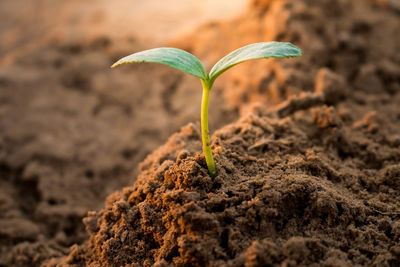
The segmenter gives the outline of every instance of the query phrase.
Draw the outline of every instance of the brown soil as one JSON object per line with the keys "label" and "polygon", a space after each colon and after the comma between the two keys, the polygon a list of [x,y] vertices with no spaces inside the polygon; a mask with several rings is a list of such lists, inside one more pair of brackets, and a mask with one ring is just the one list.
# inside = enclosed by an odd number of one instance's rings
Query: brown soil
{"label": "brown soil", "polygon": [[[82,221],[88,210],[97,210],[101,208],[107,195],[134,182],[138,172],[137,166],[146,156],[167,140],[168,136],[190,121],[196,121],[200,110],[201,84],[196,79],[158,65],[140,65],[110,72],[109,66],[121,56],[143,48],[139,43],[126,41],[126,49],[120,43],[116,49],[109,38],[100,37],[83,43],[61,43],[54,41],[40,49],[32,58],[21,58],[11,66],[0,70],[1,98],[2,104],[0,122],[1,131],[0,230],[0,266],[8,266],[10,261],[19,265],[39,264],[46,257],[66,254],[70,245],[88,239]],[[235,112],[228,112],[224,106],[214,105],[213,127],[217,128],[235,117]],[[216,95],[213,101],[223,102],[220,96]],[[38,250],[47,251],[36,258]]]}
{"label": "brown soil", "polygon": [[[348,0],[338,1],[285,0],[279,1],[253,0],[246,14],[229,22],[209,24],[173,43],[196,54],[210,65],[223,54],[244,44],[268,40],[291,41],[304,50],[304,56],[298,59],[246,63],[227,72],[216,85],[211,106],[212,130],[243,114],[239,120],[217,131],[213,136],[213,150],[220,174],[214,180],[208,176],[202,155],[198,124],[191,123],[172,136],[166,144],[151,154],[140,166],[140,174],[135,170],[136,164],[181,125],[198,119],[200,92],[196,80],[160,66],[141,65],[128,67],[112,74],[100,71],[117,58],[143,46],[135,40],[115,45],[107,36],[82,43],[54,42],[40,50],[35,57],[18,59],[12,67],[2,69],[0,75],[2,107],[0,120],[1,138],[0,265],[32,266],[36,265],[147,266],[330,266],[400,266],[400,260],[400,63],[400,27],[400,11],[395,1]],[[103,210],[92,212],[83,220],[90,237],[88,243],[80,221],[87,211],[99,209],[105,196],[134,181],[138,176],[135,184],[109,196]],[[280,104],[270,109],[265,109],[265,105]],[[27,91],[28,85],[36,89]]]}
{"label": "brown soil", "polygon": [[[201,149],[199,129],[194,123],[184,127],[179,133],[172,136],[166,144],[156,151],[141,164],[141,172],[134,186],[126,188],[109,196],[104,209],[99,212],[91,212],[84,222],[91,236],[89,244],[82,247],[74,246],[70,255],[62,260],[67,264],[84,264],[98,266],[153,266],[226,266],[269,266],[282,264],[286,266],[308,266],[315,264],[326,266],[373,265],[380,266],[397,266],[400,262],[399,246],[400,230],[399,188],[400,158],[399,142],[394,148],[392,143],[377,141],[385,138],[377,131],[371,138],[369,129],[348,126],[334,108],[321,107],[314,111],[326,114],[326,118],[313,119],[309,112],[304,112],[282,119],[276,118],[276,113],[254,112],[216,132],[214,136],[213,148],[219,172],[214,180],[207,173],[204,157],[197,152]],[[360,146],[368,147],[360,154]],[[60,262],[53,260],[50,265]]]}
{"label": "brown soil", "polygon": [[[37,32],[29,31],[29,35],[23,35],[31,41],[19,40],[14,49],[9,46],[0,46],[0,54],[7,53],[0,61],[0,266],[38,266],[48,258],[67,254],[71,245],[84,242],[88,237],[82,222],[88,211],[101,209],[107,196],[116,190],[133,183],[138,173],[137,166],[146,156],[161,145],[183,125],[199,119],[201,84],[197,79],[160,65],[133,65],[110,71],[111,64],[121,57],[155,44],[142,45],[141,40],[124,35],[114,39],[107,35],[95,35],[80,39],[61,34],[51,34],[43,36],[43,27],[38,27]],[[227,109],[223,104],[218,106],[214,104],[212,110],[214,114],[211,127],[217,128],[235,119],[238,114]],[[22,17],[17,17],[21,21],[12,28],[0,28],[1,36],[11,36],[25,25]],[[214,94],[212,102],[224,103],[219,94]],[[27,16],[25,24],[36,17],[25,10]],[[18,2],[1,2],[0,6],[9,6]],[[52,20],[48,18],[47,23],[42,22],[42,26],[50,27]],[[75,6],[84,5],[81,1],[75,1]],[[0,14],[9,10],[0,8]],[[58,2],[62,8],[65,2]]]}

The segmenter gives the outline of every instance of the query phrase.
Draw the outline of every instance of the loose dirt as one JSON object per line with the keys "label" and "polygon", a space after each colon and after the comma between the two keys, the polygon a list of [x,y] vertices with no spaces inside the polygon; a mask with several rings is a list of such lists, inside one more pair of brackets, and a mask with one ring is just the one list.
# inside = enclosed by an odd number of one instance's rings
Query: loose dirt
{"label": "loose dirt", "polygon": [[[210,23],[171,43],[196,54],[210,66],[222,55],[247,43],[272,40],[290,41],[303,48],[304,56],[298,59],[257,61],[233,68],[216,83],[210,114],[213,129],[228,124],[214,134],[212,146],[219,172],[215,180],[209,177],[202,154],[198,123],[189,123],[142,162],[137,172],[136,164],[182,125],[197,119],[199,107],[192,104],[201,97],[196,83],[191,78],[160,66],[134,65],[111,74],[99,71],[118,57],[144,47],[138,41],[128,40],[117,45],[107,37],[94,39],[85,43],[53,43],[39,51],[37,57],[20,59],[12,70],[1,70],[2,93],[1,196],[1,265],[33,265],[155,266],[400,266],[400,109],[400,40],[400,12],[394,1],[289,1],[253,0],[244,15],[227,22]],[[104,208],[100,200],[110,193]],[[137,178],[133,186],[119,190]],[[90,238],[86,236],[81,220],[86,215],[83,221]],[[27,84],[37,89],[26,92]],[[239,114],[241,119],[229,125]]]}

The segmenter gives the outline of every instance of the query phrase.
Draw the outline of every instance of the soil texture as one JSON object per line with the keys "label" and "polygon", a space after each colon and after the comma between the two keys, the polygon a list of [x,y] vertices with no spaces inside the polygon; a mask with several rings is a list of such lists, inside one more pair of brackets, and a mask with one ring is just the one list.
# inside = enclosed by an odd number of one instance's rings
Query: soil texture
{"label": "soil texture", "polygon": [[[200,128],[197,122],[201,95],[197,80],[161,66],[133,65],[112,73],[100,71],[122,56],[145,47],[136,39],[125,39],[116,43],[106,35],[77,43],[56,39],[37,50],[36,56],[13,59],[14,63],[0,72],[1,93],[0,182],[0,266],[330,266],[400,266],[400,38],[400,8],[395,1],[361,0],[276,0],[252,0],[244,14],[232,20],[210,23],[170,43],[194,53],[210,67],[223,55],[245,44],[261,41],[290,41],[303,49],[304,55],[300,58],[285,60],[262,60],[246,63],[229,70],[215,85],[210,106],[211,130],[221,127],[212,137],[212,146],[219,173],[215,180],[209,176],[201,150]],[[156,149],[171,134],[188,122],[162,146]],[[154,149],[152,153],[136,168],[139,162]],[[109,194],[104,207],[102,201]]]}
{"label": "soil texture", "polygon": [[[19,1],[1,2],[0,7],[25,6],[21,10],[26,17],[20,16],[10,28],[0,28],[2,36],[11,37],[27,24],[29,34],[22,36],[13,46],[2,38],[0,46],[0,69],[0,266],[39,266],[48,258],[67,254],[71,245],[84,242],[88,237],[82,222],[88,211],[101,209],[107,196],[116,190],[133,183],[138,173],[137,166],[147,155],[164,143],[170,135],[189,122],[199,120],[201,97],[201,84],[197,79],[161,65],[133,65],[111,70],[110,65],[121,57],[156,45],[132,36],[120,35],[89,34],[83,38],[68,35],[68,25],[62,24],[62,17],[70,17],[73,7],[62,9],[67,4],[62,1],[54,2],[39,13],[55,9],[64,10],[59,15],[60,19],[54,22],[57,26],[51,27],[53,15],[33,25],[29,24],[37,15],[29,13],[27,6],[38,4],[37,2],[25,5]],[[215,129],[235,119],[238,113],[226,108],[220,94],[214,94],[213,103],[222,103],[212,107],[214,115],[211,126]],[[11,14],[7,8],[0,8],[0,14],[6,13],[5,19]],[[82,1],[74,1],[72,7],[86,6]]]}
{"label": "soil texture", "polygon": [[[304,56],[299,59],[271,64],[261,61],[235,70],[226,75],[232,82],[222,82],[223,93],[231,108],[238,108],[243,115],[238,121],[217,131],[213,137],[213,149],[219,172],[215,180],[209,177],[201,151],[200,130],[197,124],[188,125],[144,161],[140,167],[141,171],[135,184],[109,196],[104,209],[99,212],[92,212],[83,220],[91,236],[89,242],[82,246],[74,246],[68,257],[50,261],[48,265],[63,264],[81,264],[107,266],[388,266],[398,266],[400,262],[399,230],[400,224],[399,187],[400,161],[400,87],[399,42],[393,39],[399,32],[399,13],[393,5],[368,1],[253,1],[247,14],[231,22],[208,25],[191,38],[187,48],[213,61],[216,54],[245,42],[273,39],[289,40],[304,48]],[[252,105],[256,99],[270,104],[284,102],[272,109]],[[224,40],[219,47],[217,40],[204,46],[205,40],[215,40],[214,36]]]}

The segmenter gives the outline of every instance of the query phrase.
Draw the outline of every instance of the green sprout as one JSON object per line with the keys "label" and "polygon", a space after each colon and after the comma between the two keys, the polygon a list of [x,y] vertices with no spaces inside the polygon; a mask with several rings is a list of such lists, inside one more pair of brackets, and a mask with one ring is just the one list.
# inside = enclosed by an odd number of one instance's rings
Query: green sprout
{"label": "green sprout", "polygon": [[196,77],[200,78],[203,89],[201,112],[201,128],[203,149],[209,173],[213,177],[217,176],[217,171],[211,150],[208,123],[208,111],[209,95],[214,82],[218,76],[230,68],[238,64],[249,60],[274,57],[279,58],[295,57],[302,55],[302,51],[297,47],[290,43],[276,42],[262,42],[248,45],[240,48],[232,52],[221,59],[212,67],[211,71],[207,74],[201,62],[195,56],[181,49],[164,47],[160,48],[156,48],[135,53],[121,59],[111,66],[112,68],[125,63],[137,63],[148,62],[159,63],[167,65],[192,75]]}

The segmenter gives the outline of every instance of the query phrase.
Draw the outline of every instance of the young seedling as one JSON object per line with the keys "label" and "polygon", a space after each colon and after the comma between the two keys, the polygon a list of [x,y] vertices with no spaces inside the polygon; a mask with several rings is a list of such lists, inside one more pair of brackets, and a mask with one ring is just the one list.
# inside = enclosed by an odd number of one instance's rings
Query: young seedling
{"label": "young seedling", "polygon": [[208,107],[210,91],[216,78],[230,68],[242,62],[254,59],[268,58],[272,57],[283,58],[300,56],[302,52],[299,48],[289,43],[275,42],[262,42],[248,45],[238,49],[225,56],[214,65],[209,73],[206,72],[201,62],[193,55],[183,50],[175,48],[169,48],[165,47],[152,49],[132,54],[117,61],[112,67],[127,63],[137,63],[148,62],[159,63],[167,65],[192,75],[199,78],[203,88],[203,92],[201,110],[201,129],[204,154],[209,172],[212,177],[217,176],[217,170],[214,161],[211,149],[208,125]]}

